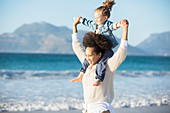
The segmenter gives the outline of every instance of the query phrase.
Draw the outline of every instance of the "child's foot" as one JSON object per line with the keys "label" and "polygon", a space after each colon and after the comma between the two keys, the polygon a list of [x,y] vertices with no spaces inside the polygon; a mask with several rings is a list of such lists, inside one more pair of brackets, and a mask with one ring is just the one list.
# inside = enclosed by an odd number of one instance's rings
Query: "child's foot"
{"label": "child's foot", "polygon": [[82,82],[82,77],[83,79],[84,73],[82,72],[80,72],[79,76],[69,82]]}
{"label": "child's foot", "polygon": [[98,79],[96,79],[93,85],[94,86],[99,86],[100,85],[102,81]]}
{"label": "child's foot", "polygon": [[82,78],[80,77],[76,77],[76,78],[70,81],[71,82],[82,82]]}

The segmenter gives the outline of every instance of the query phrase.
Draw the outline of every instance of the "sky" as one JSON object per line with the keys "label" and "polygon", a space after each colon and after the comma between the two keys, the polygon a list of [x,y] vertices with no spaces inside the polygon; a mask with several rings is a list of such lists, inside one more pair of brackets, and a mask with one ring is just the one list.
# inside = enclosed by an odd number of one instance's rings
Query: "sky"
{"label": "sky", "polygon": [[[0,0],[0,34],[7,33],[11,33],[24,24],[29,24],[37,22],[46,22],[52,24],[56,26],[65,26],[71,29],[73,24],[73,17],[80,16],[85,17],[91,20],[94,20],[94,10],[101,5],[104,0]],[[160,33],[170,31],[170,0],[115,0],[115,4],[112,9],[111,14],[110,21],[117,22],[121,21],[123,19],[127,19],[129,22],[129,32],[128,36],[130,45],[135,46],[149,37],[152,33]],[[121,28],[113,32],[116,37],[121,38],[122,29]],[[89,31],[89,28],[79,24],[78,29],[83,30]]]}

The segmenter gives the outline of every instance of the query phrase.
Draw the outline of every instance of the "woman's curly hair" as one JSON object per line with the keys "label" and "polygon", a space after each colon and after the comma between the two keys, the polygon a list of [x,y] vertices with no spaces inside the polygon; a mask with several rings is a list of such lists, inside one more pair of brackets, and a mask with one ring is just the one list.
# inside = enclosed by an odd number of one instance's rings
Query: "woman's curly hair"
{"label": "woman's curly hair", "polygon": [[110,40],[108,40],[105,36],[100,34],[96,34],[92,32],[89,32],[85,34],[83,40],[83,45],[85,48],[89,47],[93,47],[94,49],[94,53],[95,51],[97,55],[98,54],[101,52],[103,55],[106,49],[107,50],[114,48],[113,47],[113,46]]}
{"label": "woman's curly hair", "polygon": [[98,7],[95,11],[101,11],[103,16],[107,16],[109,19],[110,15],[110,10],[111,12],[112,7],[115,3],[114,0],[105,0],[107,1],[103,2],[102,6]]}

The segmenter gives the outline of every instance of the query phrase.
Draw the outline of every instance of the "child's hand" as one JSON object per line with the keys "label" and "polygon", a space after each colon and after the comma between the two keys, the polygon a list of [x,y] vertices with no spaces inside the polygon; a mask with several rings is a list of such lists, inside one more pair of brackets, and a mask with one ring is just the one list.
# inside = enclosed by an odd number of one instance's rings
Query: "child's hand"
{"label": "child's hand", "polygon": [[115,30],[119,28],[120,27],[119,23],[114,23],[113,26],[114,31]]}
{"label": "child's hand", "polygon": [[116,28],[119,28],[120,26],[120,22],[116,23]]}

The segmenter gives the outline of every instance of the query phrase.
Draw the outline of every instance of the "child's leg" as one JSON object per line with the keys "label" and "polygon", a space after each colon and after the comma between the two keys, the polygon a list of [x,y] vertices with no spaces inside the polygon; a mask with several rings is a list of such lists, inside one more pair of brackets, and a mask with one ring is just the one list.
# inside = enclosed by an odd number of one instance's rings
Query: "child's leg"
{"label": "child's leg", "polygon": [[106,50],[102,58],[99,62],[98,64],[97,62],[96,69],[96,79],[100,79],[98,80],[103,81],[105,76],[106,67],[106,63],[109,58],[113,56],[114,52],[110,49],[111,50]]}
{"label": "child's leg", "polygon": [[89,65],[88,61],[85,59],[80,70],[79,76],[69,82],[81,82],[82,81],[82,77],[83,77],[86,70]]}
{"label": "child's leg", "polygon": [[104,53],[104,54],[102,58],[99,62],[100,63],[101,62],[105,62],[106,63],[108,59],[112,57],[114,53],[113,50],[109,49],[111,50],[106,50]]}
{"label": "child's leg", "polygon": [[85,73],[88,66],[89,66],[89,63],[85,58],[84,61],[80,70],[80,72],[81,72]]}

